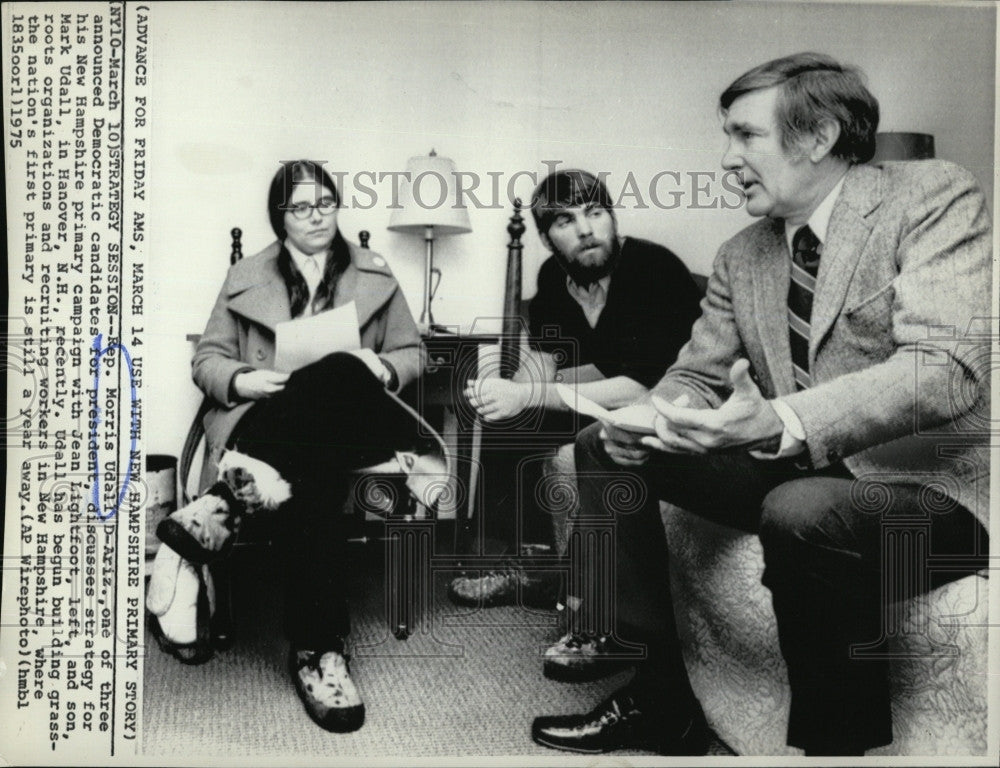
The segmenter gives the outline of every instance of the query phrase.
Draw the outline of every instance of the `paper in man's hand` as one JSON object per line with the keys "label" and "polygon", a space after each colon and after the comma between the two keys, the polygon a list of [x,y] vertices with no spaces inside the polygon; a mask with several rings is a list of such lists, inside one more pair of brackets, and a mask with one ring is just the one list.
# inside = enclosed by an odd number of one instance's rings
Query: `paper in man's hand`
{"label": "paper in man's hand", "polygon": [[360,349],[360,335],[355,301],[305,318],[299,318],[277,324],[275,331],[276,344],[275,369],[281,372],[291,372],[333,353]]}
{"label": "paper in man's hand", "polygon": [[655,431],[653,424],[656,413],[655,408],[648,404],[633,404],[613,411],[609,411],[590,399],[580,394],[574,389],[562,384],[557,384],[556,389],[561,398],[570,409],[625,430],[639,434],[654,435]]}

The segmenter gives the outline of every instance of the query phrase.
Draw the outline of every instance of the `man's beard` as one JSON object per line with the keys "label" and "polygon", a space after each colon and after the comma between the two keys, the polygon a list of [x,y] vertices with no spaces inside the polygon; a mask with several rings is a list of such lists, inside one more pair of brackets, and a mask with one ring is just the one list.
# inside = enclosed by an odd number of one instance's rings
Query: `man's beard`
{"label": "man's beard", "polygon": [[[604,261],[599,264],[581,264],[572,257],[568,257],[556,248],[552,249],[556,259],[573,282],[583,287],[588,286],[611,274],[618,264],[621,254],[621,246],[617,235],[613,235],[610,244],[610,251]],[[577,250],[582,250],[586,248],[586,243],[581,246],[577,246]]]}

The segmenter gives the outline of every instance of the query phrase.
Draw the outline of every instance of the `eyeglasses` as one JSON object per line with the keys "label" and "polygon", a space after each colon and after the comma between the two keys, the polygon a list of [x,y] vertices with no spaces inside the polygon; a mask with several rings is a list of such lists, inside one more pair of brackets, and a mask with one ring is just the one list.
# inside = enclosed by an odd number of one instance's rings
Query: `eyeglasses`
{"label": "eyeglasses", "polygon": [[337,203],[331,198],[323,198],[315,204],[309,204],[304,202],[289,206],[284,206],[280,209],[292,214],[296,219],[304,220],[310,217],[314,209],[324,216],[332,215],[337,209]]}

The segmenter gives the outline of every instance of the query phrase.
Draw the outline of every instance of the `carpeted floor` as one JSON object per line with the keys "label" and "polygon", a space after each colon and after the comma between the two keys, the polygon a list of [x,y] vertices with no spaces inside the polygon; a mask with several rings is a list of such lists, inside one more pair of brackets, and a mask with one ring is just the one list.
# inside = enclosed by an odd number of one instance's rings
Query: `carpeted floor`
{"label": "carpeted floor", "polygon": [[[185,754],[190,757],[297,756],[301,759],[341,757],[530,756],[558,757],[566,754],[534,745],[529,734],[531,721],[537,715],[586,711],[629,678],[628,671],[595,683],[569,684],[546,680],[541,673],[541,651],[559,635],[556,612],[507,607],[484,610],[456,608],[446,598],[446,586],[453,573],[436,573],[431,606],[411,637],[403,642],[390,635],[386,623],[383,556],[378,542],[358,547],[354,579],[348,586],[352,600],[352,672],[366,702],[367,720],[361,731],[345,735],[330,734],[315,726],[305,714],[285,669],[287,647],[280,632],[280,580],[267,548],[247,548],[234,555],[239,588],[234,596],[237,638],[235,647],[196,667],[185,666],[160,651],[147,632],[144,686],[144,751],[148,756]],[[720,743],[714,743],[711,754],[731,754]]]}

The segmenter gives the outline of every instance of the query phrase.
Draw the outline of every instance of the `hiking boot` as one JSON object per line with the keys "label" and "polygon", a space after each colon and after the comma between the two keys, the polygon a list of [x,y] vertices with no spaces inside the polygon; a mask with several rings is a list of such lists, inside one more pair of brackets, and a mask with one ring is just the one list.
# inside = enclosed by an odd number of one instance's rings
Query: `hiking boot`
{"label": "hiking boot", "polygon": [[453,603],[463,606],[477,606],[490,607],[521,604],[529,607],[546,608],[555,608],[558,577],[552,574],[540,573],[529,574],[523,567],[514,563],[509,563],[500,569],[487,571],[477,576],[460,576],[453,579],[448,588],[448,596]]}
{"label": "hiking boot", "polygon": [[610,638],[581,632],[569,632],[544,651],[543,672],[546,678],[570,682],[580,682],[596,680],[617,672],[641,659],[639,649],[626,648]]}

